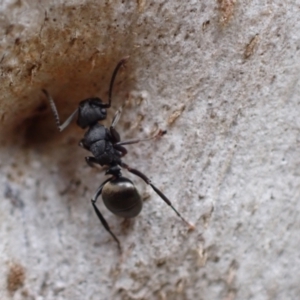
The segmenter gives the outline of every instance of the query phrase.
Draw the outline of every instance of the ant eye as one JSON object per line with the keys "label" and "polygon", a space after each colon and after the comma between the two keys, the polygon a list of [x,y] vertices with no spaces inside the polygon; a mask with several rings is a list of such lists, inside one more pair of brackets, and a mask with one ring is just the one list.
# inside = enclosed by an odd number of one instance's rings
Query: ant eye
{"label": "ant eye", "polygon": [[105,115],[106,115],[106,109],[102,108],[101,111],[102,114]]}

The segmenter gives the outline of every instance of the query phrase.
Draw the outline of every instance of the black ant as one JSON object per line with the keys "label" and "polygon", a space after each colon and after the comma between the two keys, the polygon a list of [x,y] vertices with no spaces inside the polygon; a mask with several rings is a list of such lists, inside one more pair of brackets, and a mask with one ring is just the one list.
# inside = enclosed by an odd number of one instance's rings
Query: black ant
{"label": "black ant", "polygon": [[48,99],[55,118],[58,129],[61,131],[65,129],[77,115],[77,125],[84,129],[89,127],[79,145],[92,153],[94,155],[85,157],[87,164],[91,166],[98,164],[102,166],[109,166],[105,174],[113,175],[103,182],[99,187],[91,200],[94,210],[105,229],[110,233],[120,248],[120,243],[118,239],[111,230],[108,224],[97,207],[96,204],[97,199],[101,194],[105,205],[111,212],[118,216],[126,218],[132,218],[137,216],[141,211],[143,202],[133,182],[127,178],[122,176],[121,167],[144,180],[146,184],[150,185],[155,192],[160,196],[191,229],[193,229],[193,225],[186,221],[181,215],[173,206],[170,201],[158,188],[154,186],[149,178],[141,172],[129,166],[120,159],[128,153],[124,145],[133,144],[153,139],[164,135],[166,131],[160,131],[155,135],[149,138],[143,139],[134,139],[125,141],[121,141],[120,136],[115,127],[120,117],[123,105],[120,107],[115,114],[110,127],[108,128],[97,122],[106,119],[107,113],[107,109],[111,107],[112,91],[116,76],[121,66],[125,64],[127,57],[119,62],[114,70],[110,83],[108,99],[108,103],[103,103],[101,99],[97,98],[89,98],[81,101],[78,107],[63,124],[60,123],[59,116],[54,101],[47,91],[43,89],[44,93]]}

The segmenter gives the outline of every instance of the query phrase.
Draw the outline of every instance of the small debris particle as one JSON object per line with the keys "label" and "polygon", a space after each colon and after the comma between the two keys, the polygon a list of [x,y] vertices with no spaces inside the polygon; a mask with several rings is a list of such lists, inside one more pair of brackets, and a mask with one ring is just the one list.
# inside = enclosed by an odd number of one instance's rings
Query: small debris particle
{"label": "small debris particle", "polygon": [[203,21],[202,28],[203,31],[206,30],[210,23],[210,20],[208,20],[204,22]]}
{"label": "small debris particle", "polygon": [[234,260],[233,260],[230,265],[229,269],[227,273],[226,284],[227,282],[228,286],[232,287],[233,283],[234,283],[234,279],[235,279],[238,267],[238,263]]}
{"label": "small debris particle", "polygon": [[182,294],[185,288],[186,284],[186,280],[182,278],[178,280],[176,284],[176,289],[178,294]]}
{"label": "small debris particle", "polygon": [[220,23],[222,26],[226,26],[228,24],[232,17],[234,13],[235,3],[236,5],[236,0],[218,0],[219,5],[220,17]]}
{"label": "small debris particle", "polygon": [[15,263],[10,266],[9,271],[7,275],[7,289],[10,293],[14,293],[16,291],[24,285],[25,277],[25,271],[22,265]]}
{"label": "small debris particle", "polygon": [[259,35],[257,33],[250,41],[246,46],[244,54],[244,58],[246,59],[253,55],[255,49],[259,39]]}
{"label": "small debris particle", "polygon": [[198,257],[197,258],[197,264],[199,268],[201,268],[205,266],[207,261],[207,252],[205,248],[204,250],[204,245],[202,244],[200,244],[197,250]]}
{"label": "small debris particle", "polygon": [[175,122],[185,109],[185,105],[183,105],[178,109],[176,110],[169,116],[168,120],[168,124],[171,125]]}
{"label": "small debris particle", "polygon": [[144,11],[146,3],[146,0],[137,0],[138,9],[139,13],[142,13]]}
{"label": "small debris particle", "polygon": [[164,258],[160,258],[156,260],[156,266],[159,267],[163,266],[166,262],[166,259]]}

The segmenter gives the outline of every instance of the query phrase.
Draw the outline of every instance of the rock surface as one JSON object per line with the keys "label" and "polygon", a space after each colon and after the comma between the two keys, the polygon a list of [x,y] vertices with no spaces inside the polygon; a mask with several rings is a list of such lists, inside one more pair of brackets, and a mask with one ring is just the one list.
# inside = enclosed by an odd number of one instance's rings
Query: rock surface
{"label": "rock surface", "polygon": [[[82,1],[20,1],[4,0],[0,5],[1,132],[0,171],[1,192],[0,211],[0,263],[2,271],[0,277],[0,299],[7,299],[208,299],[298,299],[300,292],[299,280],[300,274],[300,213],[299,97],[300,1],[242,1],[229,0],[207,1]],[[90,202],[91,197],[104,178],[104,173],[86,166],[84,156],[88,154],[77,146],[84,132],[73,124],[62,133],[56,131],[54,120],[41,89],[46,88],[55,99],[62,119],[66,118],[84,97],[99,96],[106,101],[111,73],[117,62],[127,54],[131,58],[118,77],[114,92],[113,106],[106,123],[108,125],[116,109],[127,100],[127,104],[117,128],[123,139],[149,136],[158,129],[167,129],[167,135],[153,142],[128,146],[129,153],[124,159],[128,164],[146,173],[172,201],[174,205],[196,228],[192,233],[159,197],[139,179],[124,172],[138,187],[145,201],[142,213],[135,220],[125,221],[109,213],[100,202],[99,207],[122,244],[123,252],[119,253],[115,243],[96,218]]]}

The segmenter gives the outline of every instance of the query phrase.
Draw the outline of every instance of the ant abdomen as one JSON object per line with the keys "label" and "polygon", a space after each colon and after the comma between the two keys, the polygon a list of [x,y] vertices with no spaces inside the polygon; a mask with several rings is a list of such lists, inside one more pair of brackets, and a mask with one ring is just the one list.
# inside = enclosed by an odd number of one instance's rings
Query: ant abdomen
{"label": "ant abdomen", "polygon": [[102,194],[102,198],[105,205],[111,212],[120,217],[129,218],[134,218],[141,212],[143,203],[141,197],[132,181],[127,178],[123,177],[118,177],[106,183],[103,187]]}

